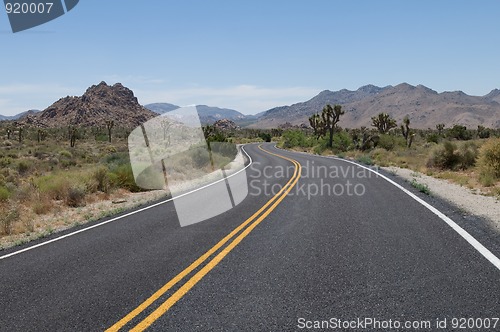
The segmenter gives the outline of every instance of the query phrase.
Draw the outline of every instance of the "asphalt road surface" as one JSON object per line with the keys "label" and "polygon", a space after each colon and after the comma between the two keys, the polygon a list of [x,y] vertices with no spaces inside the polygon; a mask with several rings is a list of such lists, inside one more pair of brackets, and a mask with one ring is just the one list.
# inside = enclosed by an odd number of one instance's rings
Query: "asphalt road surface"
{"label": "asphalt road surface", "polygon": [[[438,321],[447,331],[462,318],[475,318],[474,324],[490,324],[486,331],[500,330],[500,321],[494,329],[495,318],[500,317],[500,270],[489,260],[439,217],[400,189],[373,173],[347,162],[278,150],[272,144],[256,145],[244,146],[254,163],[247,169],[249,194],[243,202],[227,212],[203,222],[180,228],[173,203],[169,202],[49,244],[8,257],[0,259],[0,331],[129,331],[292,331],[321,326],[325,330],[403,330],[404,326],[395,329],[393,324],[420,324],[421,330],[437,330]],[[351,325],[349,329],[335,329],[335,324],[367,322],[380,325]],[[13,252],[18,248],[0,252],[0,257]]]}

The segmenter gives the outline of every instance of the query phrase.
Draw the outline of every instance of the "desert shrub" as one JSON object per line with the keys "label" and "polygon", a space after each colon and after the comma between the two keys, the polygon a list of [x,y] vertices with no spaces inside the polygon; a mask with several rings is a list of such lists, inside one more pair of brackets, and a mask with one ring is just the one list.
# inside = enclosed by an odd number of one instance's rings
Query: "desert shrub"
{"label": "desert shrub", "polygon": [[480,173],[479,178],[479,180],[480,184],[486,187],[490,187],[494,185],[496,182],[496,181],[494,177],[491,173]]}
{"label": "desert shrub", "polygon": [[436,146],[431,152],[427,161],[427,166],[442,169],[448,169],[452,170],[461,169],[467,169],[475,165],[478,154],[478,148],[474,143],[468,142],[458,145],[449,141],[445,141],[444,144]]}
{"label": "desert shrub", "polygon": [[373,161],[369,155],[366,155],[364,154],[359,156],[355,159],[359,162],[366,165],[372,165],[374,164]]}
{"label": "desert shrub", "polygon": [[482,176],[490,176],[495,179],[500,179],[500,139],[497,138],[488,140],[481,148],[479,152],[478,164],[481,177]]}
{"label": "desert shrub", "polygon": [[85,189],[78,186],[73,186],[68,189],[68,193],[65,200],[65,204],[70,207],[76,207],[85,206]]}
{"label": "desert shrub", "polygon": [[11,234],[14,222],[19,219],[19,212],[18,207],[14,206],[9,207],[11,208],[6,209],[2,209],[4,213],[0,214],[0,232],[7,235]]}
{"label": "desert shrub", "polygon": [[105,133],[99,133],[95,135],[95,140],[98,142],[108,142],[108,135]]}
{"label": "desert shrub", "polygon": [[201,168],[207,166],[210,162],[210,156],[208,150],[201,148],[196,148],[191,151],[191,157],[196,167]]}
{"label": "desert shrub", "polygon": [[233,160],[236,156],[238,152],[237,146],[235,144],[226,142],[212,142],[208,145],[213,155],[215,154],[226,157],[231,160]]}
{"label": "desert shrub", "polygon": [[427,195],[430,195],[430,190],[427,184],[425,184],[418,182],[414,177],[410,183],[411,185],[419,191]]}
{"label": "desert shrub", "polygon": [[0,202],[4,202],[8,200],[11,196],[11,192],[4,186],[0,186]]}
{"label": "desert shrub", "polygon": [[129,159],[128,153],[111,153],[106,156],[103,161],[104,163],[109,165],[110,166],[117,165],[115,166],[126,164],[130,162]]}
{"label": "desert shrub", "polygon": [[436,144],[440,142],[441,136],[439,134],[435,133],[432,133],[426,136],[426,141],[429,143],[436,143]]}
{"label": "desert shrub", "polygon": [[108,174],[108,170],[107,167],[102,166],[98,168],[93,172],[93,178],[96,182],[97,186],[97,190],[102,192],[105,193],[109,193],[111,186],[110,187],[110,182]]}
{"label": "desert shrub", "polygon": [[454,125],[453,127],[448,130],[447,136],[450,138],[454,138],[460,140],[468,140],[472,139],[473,135],[472,131],[468,130],[465,126],[459,125]]}
{"label": "desert shrub", "polygon": [[132,168],[129,164],[125,164],[116,167],[112,170],[110,178],[112,179],[114,185],[117,187],[126,189],[132,192],[138,192],[142,191],[142,188],[138,187],[135,181],[133,174]]}
{"label": "desert shrub", "polygon": [[313,148],[313,152],[316,154],[321,155],[324,151],[328,149],[328,139],[324,137],[320,137],[317,141]]}
{"label": "desert shrub", "polygon": [[117,152],[117,150],[115,146],[112,145],[108,145],[106,146],[102,149],[102,153],[103,152],[107,154],[112,154]]}
{"label": "desert shrub", "polygon": [[54,206],[52,201],[49,197],[43,196],[37,200],[33,202],[33,204],[32,209],[35,214],[40,215],[48,214],[52,210],[53,206]]}
{"label": "desert shrub", "polygon": [[70,186],[70,182],[67,177],[67,175],[61,174],[56,174],[54,175],[43,176],[35,181],[35,185],[38,189],[41,194],[49,197],[54,200],[65,200],[68,190]]}
{"label": "desert shrub", "polygon": [[447,141],[444,144],[436,146],[431,152],[429,157],[427,161],[427,166],[436,168],[445,169],[453,169],[457,165],[459,157],[455,152],[457,149],[456,144],[451,142]]}
{"label": "desert shrub", "polygon": [[261,133],[259,134],[259,138],[260,138],[265,142],[271,142],[272,138],[271,134],[269,133]]}
{"label": "desert shrub", "polygon": [[22,160],[17,163],[17,171],[18,171],[20,175],[24,175],[30,170],[31,166],[32,165],[28,162],[24,160]]}
{"label": "desert shrub", "polygon": [[376,148],[370,152],[370,156],[378,165],[383,166],[388,166],[388,161],[390,157],[391,152],[387,151],[386,149],[380,148]]}
{"label": "desert shrub", "polygon": [[3,168],[7,167],[12,164],[12,158],[8,157],[4,157],[0,158],[0,167]]}
{"label": "desert shrub", "polygon": [[314,143],[311,139],[308,139],[304,133],[302,131],[298,130],[288,130],[283,133],[283,146],[284,148],[301,147],[312,147]]}
{"label": "desert shrub", "polygon": [[66,150],[61,150],[59,153],[60,156],[66,158],[71,158],[73,157],[72,153]]}
{"label": "desert shrub", "polygon": [[403,147],[407,144],[404,138],[400,136],[391,135],[387,134],[381,134],[377,146],[378,147],[382,148],[388,151],[390,151],[397,147]]}
{"label": "desert shrub", "polygon": [[339,152],[343,152],[347,151],[352,144],[352,140],[350,135],[343,131],[337,133],[333,136],[332,145],[332,150]]}
{"label": "desert shrub", "polygon": [[477,157],[478,157],[478,149],[477,145],[472,142],[466,142],[463,144],[459,145],[458,149],[459,163],[458,167],[461,169],[467,169],[475,165]]}

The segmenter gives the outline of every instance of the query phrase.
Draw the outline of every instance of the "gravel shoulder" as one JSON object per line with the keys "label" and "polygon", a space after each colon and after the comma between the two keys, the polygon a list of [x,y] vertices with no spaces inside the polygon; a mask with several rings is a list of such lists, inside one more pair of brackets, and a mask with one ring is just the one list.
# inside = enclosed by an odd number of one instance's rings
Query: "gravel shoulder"
{"label": "gravel shoulder", "polygon": [[400,177],[409,182],[415,179],[419,183],[427,185],[430,190],[431,194],[447,201],[456,206],[461,210],[466,211],[467,213],[481,217],[491,222],[496,229],[500,229],[500,201],[494,197],[482,195],[479,190],[472,190],[442,179],[437,179],[409,169],[400,168],[391,166],[392,167],[381,167],[383,170]]}

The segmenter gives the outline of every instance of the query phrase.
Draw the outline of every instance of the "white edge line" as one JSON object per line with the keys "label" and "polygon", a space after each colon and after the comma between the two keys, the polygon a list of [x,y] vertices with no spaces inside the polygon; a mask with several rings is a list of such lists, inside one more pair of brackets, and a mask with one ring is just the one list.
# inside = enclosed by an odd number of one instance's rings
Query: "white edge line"
{"label": "white edge line", "polygon": [[[23,253],[27,251],[32,250],[63,239],[67,238],[92,229],[102,226],[107,224],[130,216],[161,205],[174,200],[175,199],[185,196],[204,189],[213,185],[217,183],[226,180],[222,179],[209,184],[191,191],[185,193],[175,197],[176,198],[171,198],[140,209],[133,211],[121,216],[113,218],[104,222],[99,223],[79,230],[71,233],[66,234],[56,238],[37,244],[11,253],[0,257],[0,261],[1,260]],[[253,162],[252,158],[246,151],[242,145],[241,149],[249,159],[249,164],[245,167],[237,172],[226,177],[229,178],[238,174],[250,167]]]}
{"label": "white edge line", "polygon": [[[450,218],[436,208],[397,183],[384,175],[370,168],[352,161],[336,157],[313,155],[313,156],[347,162],[370,171],[371,172],[384,179],[398,188],[432,212],[445,222],[471,245],[498,269],[500,270],[500,259],[497,257],[488,249]],[[303,152],[285,150],[280,148],[275,145],[275,148],[281,150],[290,152],[311,155]]]}

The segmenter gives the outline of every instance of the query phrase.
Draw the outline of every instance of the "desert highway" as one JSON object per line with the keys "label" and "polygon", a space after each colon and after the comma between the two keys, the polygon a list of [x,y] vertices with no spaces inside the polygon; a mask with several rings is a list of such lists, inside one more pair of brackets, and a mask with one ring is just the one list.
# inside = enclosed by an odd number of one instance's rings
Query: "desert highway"
{"label": "desert highway", "polygon": [[[288,331],[303,330],[305,322],[329,320],[333,318],[348,320],[370,317],[378,320],[431,321],[433,331],[437,320],[447,319],[448,329],[453,318],[494,318],[500,316],[500,269],[494,262],[499,256],[498,247],[482,242],[488,253],[473,245],[438,215],[387,180],[349,162],[279,150],[271,144],[244,146],[254,163],[247,168],[249,194],[243,202],[227,212],[200,223],[184,227],[179,226],[173,203],[169,202],[30,250],[7,256],[33,244],[0,252],[0,331]],[[482,329],[486,331],[500,330],[500,321],[496,328]]]}

